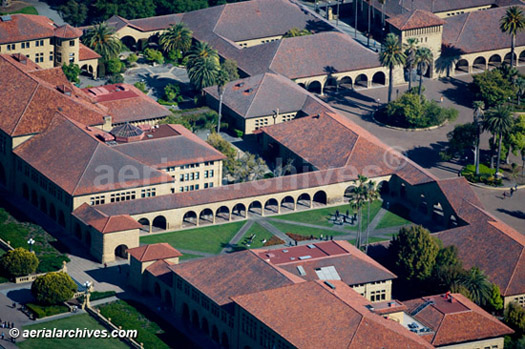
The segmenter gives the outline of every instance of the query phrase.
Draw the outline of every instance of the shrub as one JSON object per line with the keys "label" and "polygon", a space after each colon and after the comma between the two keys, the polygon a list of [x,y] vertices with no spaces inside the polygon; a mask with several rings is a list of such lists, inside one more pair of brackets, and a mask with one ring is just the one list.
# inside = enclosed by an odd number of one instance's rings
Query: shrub
{"label": "shrub", "polygon": [[236,129],[234,131],[236,136],[239,138],[242,138],[244,134],[243,131]]}
{"label": "shrub", "polygon": [[144,55],[147,61],[148,60],[150,62],[154,62],[158,64],[163,64],[164,62],[164,58],[161,52],[157,50],[149,48],[146,48],[144,51]]}
{"label": "shrub", "polygon": [[[475,175],[475,165],[469,164],[462,169],[461,173],[468,181],[476,183],[482,183],[493,186],[502,186],[502,178],[496,178],[495,175],[496,170],[490,168],[483,164],[479,164],[479,175]],[[502,173],[501,169],[499,173]]]}
{"label": "shrub", "polygon": [[34,273],[38,267],[39,261],[35,254],[25,249],[21,248],[16,248],[16,249],[9,251],[0,258],[0,267],[5,273],[7,275],[11,277],[15,277],[28,275]]}
{"label": "shrub", "polygon": [[68,312],[69,310],[68,306],[62,305],[57,305],[45,306],[39,305],[32,303],[28,303],[24,305],[33,313],[36,318],[42,318]]}
{"label": "shrub", "polygon": [[42,276],[39,276],[33,283],[31,287],[31,291],[33,295],[40,304],[51,305],[59,304],[71,299],[78,288],[76,284],[67,273],[59,272],[50,272]]}
{"label": "shrub", "polygon": [[113,84],[122,83],[124,82],[124,78],[122,74],[114,74],[116,75],[111,75],[109,79],[108,80],[108,84]]}
{"label": "shrub", "polygon": [[92,292],[90,296],[90,301],[94,301],[97,300],[111,297],[115,296],[116,292],[114,291],[99,292],[95,291],[96,292]]}
{"label": "shrub", "polygon": [[69,65],[64,64],[62,65],[62,69],[67,79],[71,82],[77,83],[80,81],[78,77],[81,71],[80,67],[74,63],[70,63]]}
{"label": "shrub", "polygon": [[139,57],[135,54],[133,53],[129,55],[126,60],[127,60],[128,64],[130,64],[130,65],[136,62],[137,62],[138,58]]}
{"label": "shrub", "polygon": [[149,93],[145,82],[136,82],[134,85],[134,86],[145,94]]}
{"label": "shrub", "polygon": [[115,57],[107,61],[107,65],[106,70],[111,74],[113,74],[120,73],[122,68],[122,62],[118,59],[120,58]]}
{"label": "shrub", "polygon": [[165,86],[164,91],[164,95],[165,99],[169,102],[178,102],[182,101],[182,96],[180,96],[180,86],[177,84],[169,84]]}

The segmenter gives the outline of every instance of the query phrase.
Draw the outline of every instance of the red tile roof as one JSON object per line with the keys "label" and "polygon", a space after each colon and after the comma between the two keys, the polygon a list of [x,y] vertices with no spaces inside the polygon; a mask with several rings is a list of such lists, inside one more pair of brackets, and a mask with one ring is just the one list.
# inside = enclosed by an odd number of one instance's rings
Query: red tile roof
{"label": "red tile roof", "polygon": [[404,303],[408,308],[409,313],[413,313],[417,308],[430,301],[432,302],[412,316],[417,320],[434,331],[435,334],[423,337],[435,346],[441,346],[450,345],[499,337],[513,333],[514,331],[483,310],[461,294],[452,294],[452,302],[441,295],[432,296],[406,301]]}
{"label": "red tile roof", "polygon": [[31,76],[35,77],[46,82],[55,87],[64,86],[71,88],[71,85],[64,73],[61,67],[54,67],[56,68],[44,69],[40,69],[29,72]]}
{"label": "red tile roof", "polygon": [[416,10],[387,19],[387,22],[396,28],[400,30],[408,30],[443,25],[445,21],[431,12],[423,10],[418,9]]}
{"label": "red tile roof", "polygon": [[98,53],[84,45],[85,44],[80,43],[79,46],[79,61],[82,61],[101,58],[101,57]]}
{"label": "red tile roof", "polygon": [[231,303],[230,297],[244,294],[248,294],[270,289],[278,288],[284,286],[304,281],[283,271],[280,271],[262,260],[250,251],[243,251],[230,254],[216,256],[200,260],[195,260],[180,264],[171,266],[170,269],[177,275],[197,289],[216,303],[221,306]]}
{"label": "red tile roof", "polygon": [[168,285],[172,287],[172,273],[169,267],[175,264],[164,260],[158,260],[151,265],[146,268],[146,271],[159,280],[161,280]]}
{"label": "red tile roof", "polygon": [[82,31],[69,25],[70,24],[65,24],[63,25],[55,28],[54,31],[54,36],[63,39],[72,39],[79,38],[83,35]]}
{"label": "red tile roof", "polygon": [[54,35],[55,26],[51,20],[44,16],[21,14],[13,14],[10,21],[0,21],[0,44],[40,39],[53,37]]}
{"label": "red tile roof", "polygon": [[142,225],[133,219],[128,215],[108,216],[100,212],[94,207],[85,203],[73,211],[72,215],[87,225],[91,226],[102,233],[110,233],[142,228]]}
{"label": "red tile roof", "polygon": [[[35,136],[15,149],[15,154],[21,158],[46,177],[72,196],[132,188],[169,182],[173,181],[171,176],[147,166],[115,150],[94,138],[84,130],[85,126],[80,125],[61,115],[57,114],[45,132]],[[130,165],[137,170],[138,177],[124,179],[119,176],[123,168],[130,168]],[[107,176],[101,177],[101,166],[111,166],[111,170],[107,169],[103,171]]]}
{"label": "red tile roof", "polygon": [[[79,97],[71,86],[73,92],[71,97],[59,91],[57,87],[37,77],[38,74],[53,75],[48,73],[37,73],[33,75],[22,69],[20,63],[16,64],[10,56],[0,55],[0,94],[0,100],[2,100],[2,107],[0,111],[0,129],[12,136],[30,135],[41,132],[47,127],[57,111],[62,112],[72,119],[87,125],[99,125],[103,123],[104,110],[86,102],[84,95]],[[54,74],[58,74],[55,70]]]}
{"label": "red tile roof", "polygon": [[183,256],[180,252],[167,243],[155,243],[157,244],[146,245],[134,248],[128,249],[128,253],[137,260],[141,262],[146,262],[156,260],[161,260],[173,258]]}
{"label": "red tile roof", "polygon": [[306,282],[250,294],[241,295],[232,297],[234,302],[292,345],[299,348],[402,348],[433,348],[424,340],[407,330],[397,323],[386,319],[370,311],[366,306],[368,302],[349,287],[339,281],[333,281],[334,290],[319,282]]}

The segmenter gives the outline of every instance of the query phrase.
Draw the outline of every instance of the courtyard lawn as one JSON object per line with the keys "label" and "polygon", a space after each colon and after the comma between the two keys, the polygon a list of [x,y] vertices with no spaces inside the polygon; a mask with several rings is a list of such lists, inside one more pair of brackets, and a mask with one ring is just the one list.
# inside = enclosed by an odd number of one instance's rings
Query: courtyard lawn
{"label": "courtyard lawn", "polygon": [[[84,347],[85,348],[110,349],[129,348],[124,343],[117,339],[87,338],[79,339],[61,338],[47,339],[35,338],[33,339],[28,339],[18,344],[19,348],[44,349],[67,348],[75,349]],[[53,328],[62,329],[74,329],[78,328],[82,329],[86,328],[89,330],[102,330],[106,329],[94,319],[87,314],[82,314],[65,318],[22,327],[24,330],[53,329]]]}
{"label": "courtyard lawn", "polygon": [[188,260],[201,257],[203,256],[192,254],[187,254],[185,253],[180,257],[179,258],[180,261]]}
{"label": "courtyard lawn", "polygon": [[342,232],[320,229],[322,228],[314,228],[301,226],[287,223],[283,223],[275,221],[276,220],[271,220],[269,223],[284,233],[290,233],[299,235],[304,236],[308,236],[312,235],[317,238],[323,233],[323,236],[332,235],[334,236],[346,234],[347,233]]}
{"label": "courtyard lawn", "polygon": [[139,241],[143,244],[150,244],[164,242],[168,243],[177,249],[185,249],[214,254],[218,254],[224,248],[237,232],[246,222],[244,221],[237,222],[191,229],[142,237]]}
{"label": "courtyard lawn", "polygon": [[[241,239],[237,246],[238,249],[245,249],[250,248],[248,249],[260,248],[264,246],[263,240],[269,240],[274,235],[268,231],[263,227],[257,223],[254,223]],[[245,244],[249,241],[249,237],[255,233],[255,237],[249,247]]]}
{"label": "courtyard lawn", "polygon": [[139,343],[143,343],[145,348],[153,348],[157,349],[170,348],[180,348],[193,347],[186,337],[166,323],[154,313],[145,306],[138,303],[119,300],[118,301],[99,306],[100,313],[107,318],[111,318],[111,322],[117,326],[121,326],[126,330],[138,330],[138,336],[134,339]]}
{"label": "courtyard lawn", "polygon": [[402,226],[404,225],[411,224],[412,222],[392,212],[388,211],[387,211],[383,217],[381,219],[377,225],[375,229],[380,229],[394,227]]}
{"label": "courtyard lawn", "polygon": [[27,14],[34,15],[38,15],[38,13],[35,7],[31,6],[26,6],[28,7],[25,7],[15,11],[6,13],[0,13],[2,15],[21,14]]}
{"label": "courtyard lawn", "polygon": [[[340,214],[346,214],[347,209],[352,216],[353,212],[348,204],[338,206],[328,207],[281,215],[272,217],[279,219],[311,224],[328,227],[340,227],[339,225],[335,225],[333,221],[336,210],[339,210]],[[379,211],[381,207],[382,202],[378,200],[372,203],[370,207],[370,221],[372,221]],[[366,205],[362,212],[363,220],[362,229],[365,229],[367,225],[367,219],[368,211]],[[359,228],[345,223],[344,227],[350,230],[356,230]]]}

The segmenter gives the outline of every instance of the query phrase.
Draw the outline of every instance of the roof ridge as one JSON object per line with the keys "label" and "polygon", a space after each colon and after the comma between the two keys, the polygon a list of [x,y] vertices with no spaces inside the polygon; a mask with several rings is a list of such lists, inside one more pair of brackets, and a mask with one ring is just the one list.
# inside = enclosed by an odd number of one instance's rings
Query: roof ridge
{"label": "roof ridge", "polygon": [[222,8],[218,17],[212,29],[212,32],[217,35],[223,37],[219,34],[215,33],[215,31],[217,27],[219,24],[220,20],[223,15],[225,11],[226,6],[228,6],[228,3],[222,5]]}
{"label": "roof ridge", "polygon": [[[88,162],[84,168],[76,183],[74,189],[73,187],[72,193],[74,194],[78,188],[81,181],[90,165],[94,158],[96,153],[98,152],[99,147],[101,144],[93,138],[91,136],[90,139],[91,140],[97,143],[94,150],[91,154],[91,156]],[[77,125],[74,126],[78,127]]]}
{"label": "roof ridge", "polygon": [[525,249],[525,247],[522,247],[522,250],[518,259],[518,263],[516,263],[514,269],[505,289],[503,293],[503,294],[507,294],[508,289],[509,289],[513,279],[516,273],[517,267],[518,269],[519,260],[523,257]]}
{"label": "roof ridge", "polygon": [[266,73],[263,73],[262,76],[261,80],[257,89],[252,98],[249,106],[246,112],[246,115],[250,115],[249,114],[254,102],[255,102],[257,95],[261,89],[266,78]]}
{"label": "roof ridge", "polygon": [[432,307],[444,315],[441,319],[438,325],[434,331],[434,335],[431,342],[432,346],[433,344],[433,343],[436,339],[437,335],[439,332],[439,330],[442,325],[447,314],[443,312],[441,312],[438,308],[434,307]]}
{"label": "roof ridge", "polygon": [[[38,80],[33,79],[37,84],[34,90],[24,108],[24,109],[20,115],[19,114],[18,120],[15,125],[12,129],[11,134],[13,134],[14,135],[17,128],[22,120],[22,119],[30,105],[37,91],[41,84],[37,81]],[[26,74],[29,75],[31,74]]]}
{"label": "roof ridge", "polygon": [[463,33],[466,26],[467,26],[467,23],[470,19],[473,12],[469,12],[468,11],[467,16],[466,20],[463,23],[463,25],[460,31],[459,32],[455,42],[458,42]]}

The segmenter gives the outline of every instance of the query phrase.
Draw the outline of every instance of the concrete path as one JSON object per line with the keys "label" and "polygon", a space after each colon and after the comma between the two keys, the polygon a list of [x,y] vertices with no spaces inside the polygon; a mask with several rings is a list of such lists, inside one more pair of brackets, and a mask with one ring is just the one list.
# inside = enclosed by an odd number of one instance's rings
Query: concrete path
{"label": "concrete path", "polygon": [[293,240],[289,238],[286,234],[282,232],[266,220],[264,219],[258,219],[257,222],[259,224],[264,228],[274,235],[276,236],[285,242],[285,244],[291,244]]}
{"label": "concrete path", "polygon": [[55,10],[51,9],[51,7],[46,3],[41,1],[29,0],[25,0],[23,1],[31,5],[29,6],[34,6],[37,11],[39,15],[45,16],[49,18],[54,21],[58,26],[62,25],[66,23],[61,17],[59,13]]}
{"label": "concrete path", "polygon": [[254,220],[248,220],[234,236],[229,242],[225,248],[224,247],[220,253],[220,254],[224,254],[228,253],[233,252],[233,248],[237,245],[248,230],[253,226],[254,222]]}

